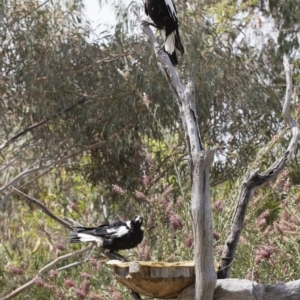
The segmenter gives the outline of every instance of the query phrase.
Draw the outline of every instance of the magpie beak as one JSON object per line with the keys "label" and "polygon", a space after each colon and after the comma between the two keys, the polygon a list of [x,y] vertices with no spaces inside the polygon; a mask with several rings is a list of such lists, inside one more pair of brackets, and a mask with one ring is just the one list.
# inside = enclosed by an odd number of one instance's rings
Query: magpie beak
{"label": "magpie beak", "polygon": [[146,21],[142,22],[143,25],[148,25],[153,26],[159,30],[161,30],[164,36],[165,41],[164,44],[164,50],[168,55],[174,67],[178,64],[178,62],[175,50],[176,47],[180,51],[183,56],[184,52],[184,48],[181,42],[178,29],[178,25],[177,12],[173,0],[146,0],[144,6],[145,4],[145,12],[147,16],[148,14],[154,23],[150,23]]}
{"label": "magpie beak", "polygon": [[120,221],[109,224],[100,225],[99,227],[88,228],[84,227],[75,227],[70,234],[70,243],[89,242],[96,242],[98,246],[111,252],[116,252],[120,250],[130,249],[136,247],[143,239],[143,230],[141,229],[143,221],[143,217],[136,215],[133,219],[124,222]]}

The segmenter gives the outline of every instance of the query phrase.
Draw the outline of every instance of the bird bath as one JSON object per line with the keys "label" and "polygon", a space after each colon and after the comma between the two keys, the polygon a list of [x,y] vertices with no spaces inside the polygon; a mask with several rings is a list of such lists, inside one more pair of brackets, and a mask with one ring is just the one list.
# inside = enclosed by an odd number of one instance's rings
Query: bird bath
{"label": "bird bath", "polygon": [[133,262],[123,262],[116,260],[110,260],[106,264],[113,266],[116,280],[128,288],[142,295],[156,298],[167,299],[176,298],[180,291],[195,282],[195,277],[194,262],[192,261],[170,263],[160,262],[139,261]]}

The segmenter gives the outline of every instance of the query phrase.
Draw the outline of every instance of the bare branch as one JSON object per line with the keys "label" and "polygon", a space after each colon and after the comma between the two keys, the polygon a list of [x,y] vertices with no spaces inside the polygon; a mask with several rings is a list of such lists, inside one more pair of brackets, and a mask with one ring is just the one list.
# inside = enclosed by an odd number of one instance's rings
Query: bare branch
{"label": "bare branch", "polygon": [[54,220],[62,225],[66,228],[70,230],[74,229],[68,223],[56,216],[49,210],[46,207],[46,206],[34,198],[22,192],[16,188],[12,186],[10,188],[16,193],[22,196],[32,203],[40,208],[43,212],[49,216]]}
{"label": "bare branch", "polygon": [[20,137],[24,135],[28,132],[32,131],[33,129],[37,128],[46,123],[50,120],[54,119],[63,114],[73,109],[79,105],[86,103],[89,99],[90,100],[87,96],[83,96],[82,98],[73,104],[59,112],[47,118],[28,127],[23,130],[11,138],[5,143],[0,147],[0,151],[1,151],[9,145],[15,141]]}
{"label": "bare branch", "polygon": [[58,263],[71,257],[78,255],[80,255],[92,249],[93,245],[92,244],[87,247],[65,255],[59,257],[39,270],[37,274],[34,278],[6,296],[0,299],[3,300],[9,300],[15,297],[26,290],[31,287],[40,276],[43,273],[52,269]]}
{"label": "bare branch", "polygon": [[0,188],[0,192],[1,192],[9,187],[14,185],[23,178],[27,176],[40,170],[49,168],[52,165],[39,165],[35,167],[30,166],[27,168],[22,172],[15,177],[9,182],[5,185]]}
{"label": "bare branch", "polygon": [[[75,152],[73,152],[65,156],[61,157],[60,158],[58,154],[56,158],[47,161],[42,164],[42,161],[38,161],[34,163],[27,167],[24,171],[20,173],[10,181],[6,184],[0,188],[0,192],[5,190],[6,189],[11,186],[13,186],[22,179],[27,176],[38,171],[45,169],[48,169],[42,174],[45,174],[56,165],[70,158],[78,155],[87,150],[90,150],[99,146],[99,142],[97,142]],[[59,147],[64,144],[64,141],[60,143]],[[115,134],[110,138],[114,138],[116,134]]]}
{"label": "bare branch", "polygon": [[247,208],[257,188],[269,182],[277,177],[285,167],[288,162],[293,156],[299,140],[299,128],[297,122],[291,117],[289,112],[292,95],[292,69],[287,59],[284,60],[284,65],[286,76],[286,90],[285,101],[284,101],[282,114],[284,119],[290,127],[293,136],[285,153],[279,158],[265,171],[260,174],[259,175],[258,170],[251,172],[247,178],[243,182],[238,199],[238,202],[232,218],[230,233],[225,243],[224,249],[223,251],[221,265],[217,277],[221,279],[230,277],[231,267],[242,230]]}
{"label": "bare branch", "polygon": [[288,151],[290,152],[289,158],[293,156],[297,146],[299,139],[299,127],[296,120],[292,118],[289,112],[291,103],[293,86],[292,85],[292,67],[289,63],[288,59],[284,57],[284,67],[286,75],[286,93],[282,113],[283,118],[290,127],[293,135],[287,150]]}
{"label": "bare branch", "polygon": [[[80,265],[87,262],[91,256],[95,248],[95,245],[94,245],[87,257],[83,260],[76,262],[74,262],[65,266],[61,267],[55,270],[58,272],[61,271],[71,268],[72,268],[76,266]],[[100,260],[99,262],[105,262],[106,260],[105,258],[104,260]]]}
{"label": "bare branch", "polygon": [[0,168],[0,172],[1,172],[8,168],[15,163],[15,161],[19,158],[20,154],[20,152],[18,155],[8,162],[2,166]]}

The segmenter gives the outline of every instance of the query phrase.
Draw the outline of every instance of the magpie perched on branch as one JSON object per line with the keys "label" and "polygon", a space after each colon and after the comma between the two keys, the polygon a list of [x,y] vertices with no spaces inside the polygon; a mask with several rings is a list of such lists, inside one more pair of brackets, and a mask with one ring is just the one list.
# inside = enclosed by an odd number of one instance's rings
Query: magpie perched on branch
{"label": "magpie perched on branch", "polygon": [[145,0],[145,13],[150,16],[150,17],[155,24],[145,21],[141,24],[146,25],[150,25],[162,31],[165,38],[164,47],[165,52],[167,53],[173,66],[177,66],[178,62],[175,50],[175,47],[180,51],[183,56],[184,52],[184,48],[181,42],[178,29],[178,25],[177,12],[173,0]]}
{"label": "magpie perched on branch", "polygon": [[141,228],[143,220],[142,216],[136,215],[133,219],[125,222],[120,221],[110,224],[105,224],[98,227],[91,228],[79,227],[75,227],[70,234],[70,243],[89,242],[96,242],[98,246],[110,251],[111,253],[116,252],[120,250],[130,249],[135,247],[142,242],[143,238],[143,231]]}

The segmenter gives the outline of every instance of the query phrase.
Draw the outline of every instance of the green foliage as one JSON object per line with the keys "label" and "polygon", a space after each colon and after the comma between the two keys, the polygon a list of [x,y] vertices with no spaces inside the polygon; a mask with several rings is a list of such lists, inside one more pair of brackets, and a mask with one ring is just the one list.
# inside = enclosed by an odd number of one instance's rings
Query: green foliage
{"label": "green foliage", "polygon": [[[73,157],[67,163],[69,168],[81,172],[94,184],[105,184],[109,187],[115,181],[132,190],[137,188],[145,157],[143,141],[145,137],[163,140],[161,129],[153,119],[143,104],[141,94],[146,93],[149,97],[151,110],[156,109],[156,117],[161,125],[175,135],[182,135],[178,120],[178,109],[172,98],[166,81],[162,79],[160,71],[147,44],[141,35],[129,34],[124,13],[113,35],[103,31],[97,39],[90,42],[86,39],[92,35],[89,25],[81,19],[81,11],[72,6],[69,10],[62,10],[59,3],[47,3],[39,9],[34,1],[33,7],[24,5],[24,10],[6,11],[6,19],[22,18],[22,22],[3,25],[2,38],[3,58],[2,63],[5,86],[1,109],[9,112],[2,117],[1,124],[4,129],[2,137],[3,143],[22,130],[45,119],[44,124],[37,127],[24,137],[26,141],[26,160],[31,164],[42,152],[44,161],[59,159],[65,161],[67,157]],[[255,151],[275,133],[278,127],[279,95],[276,89],[269,89],[260,79],[269,76],[269,70],[255,55],[254,51],[244,46],[235,44],[235,40],[241,29],[231,24],[231,19],[216,23],[209,22],[197,3],[186,7],[179,7],[182,34],[187,50],[179,70],[182,78],[188,79],[192,67],[195,82],[198,113],[203,140],[208,147],[215,146],[219,148],[220,158],[213,168],[213,180],[214,184],[233,178],[241,174],[251,155]],[[86,150],[90,155],[90,161],[83,165],[78,162]],[[76,104],[85,95],[90,99],[83,104]]]}

